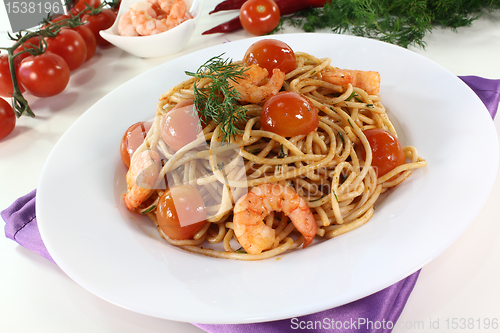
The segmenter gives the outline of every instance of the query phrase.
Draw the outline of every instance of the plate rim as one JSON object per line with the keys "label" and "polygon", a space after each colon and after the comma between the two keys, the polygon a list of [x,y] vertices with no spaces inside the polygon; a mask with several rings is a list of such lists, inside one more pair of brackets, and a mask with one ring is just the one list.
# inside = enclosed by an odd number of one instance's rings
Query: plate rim
{"label": "plate rim", "polygon": [[[44,182],[46,173],[50,171],[46,169],[54,155],[60,148],[69,133],[75,130],[86,117],[92,117],[95,112],[85,112],[67,131],[61,138],[55,146],[48,157],[41,174],[40,179],[39,188],[37,192],[37,211],[41,210],[41,216],[39,216],[39,226],[42,239],[50,239],[46,226],[46,216],[45,207],[40,206],[48,200],[45,193],[47,186]],[[215,45],[169,61],[145,72],[128,81],[105,96],[93,106],[89,110],[99,107],[103,100],[109,98],[128,85],[132,84],[140,77],[146,77],[150,75],[161,66],[170,66],[173,64],[181,62],[185,57],[195,57],[192,55],[199,55],[210,50],[218,50],[222,45]],[[393,277],[393,282],[390,284],[383,283],[377,286],[373,292],[380,290],[402,279],[418,270],[427,263],[443,252],[447,248],[462,234],[473,221],[473,219],[459,230],[455,233],[454,237],[450,237],[433,256],[420,263],[412,270],[406,272],[400,276]],[[236,323],[253,322],[275,320],[287,318],[291,312],[281,312],[278,316],[258,317],[221,320],[219,318],[215,321],[205,319],[197,322],[216,323]],[[323,37],[325,38],[362,40],[367,43],[383,43],[387,47],[407,52],[411,51],[389,44],[360,37],[342,35],[322,34],[313,34],[319,38]],[[318,302],[298,315],[303,315],[327,309],[332,306],[326,304],[333,304],[329,299],[322,302]],[[194,321],[185,317],[166,318],[162,315],[136,309],[125,307],[132,311],[155,317],[174,320],[187,321]],[[347,302],[346,299],[340,300],[336,306],[344,304],[361,298],[368,295],[364,291],[354,295]],[[481,198],[482,203],[475,214],[476,217],[489,195],[493,186],[492,181],[489,190],[482,193]],[[302,33],[298,34],[290,34],[275,36],[270,37],[285,40],[292,39],[296,36],[311,35]],[[420,59],[436,65],[458,79],[460,79],[443,67],[416,53],[411,53],[415,56]],[[242,45],[264,38],[271,38],[268,36],[264,37],[259,37],[232,42]],[[65,273],[82,286],[90,291],[91,288],[85,287],[85,283],[77,277],[72,276],[66,272],[66,267],[61,267]],[[494,154],[495,156],[493,161],[495,171],[498,166],[498,154]],[[490,121],[491,125],[487,132],[493,130],[496,138],[496,130],[494,129],[493,122]],[[494,148],[498,153],[498,143],[496,139],[493,142]],[[59,257],[59,253],[54,253],[56,262]],[[95,293],[97,296],[112,302],[114,302]],[[48,249],[52,246],[49,241]],[[115,304],[123,307],[122,305],[115,303]]]}

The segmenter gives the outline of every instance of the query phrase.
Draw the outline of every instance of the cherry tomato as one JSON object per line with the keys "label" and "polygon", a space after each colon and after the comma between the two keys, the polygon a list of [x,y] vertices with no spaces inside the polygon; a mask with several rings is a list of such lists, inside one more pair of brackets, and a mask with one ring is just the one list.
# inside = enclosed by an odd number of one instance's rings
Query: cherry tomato
{"label": "cherry tomato", "polygon": [[22,60],[19,69],[19,74],[18,79],[28,92],[38,97],[47,97],[56,95],[63,91],[69,82],[70,76],[70,71],[68,66],[64,59],[58,55],[48,52],[35,56],[29,56]]}
{"label": "cherry tomato", "polygon": [[395,168],[405,163],[405,156],[400,141],[389,131],[381,129],[371,129],[363,131],[370,145],[372,152],[372,165],[376,170],[379,178]]}
{"label": "cherry tomato", "polygon": [[107,29],[111,27],[116,19],[116,13],[111,9],[107,8],[102,10],[101,12],[95,15],[84,14],[81,19],[85,26],[86,26],[93,32],[97,42],[97,46],[106,46],[111,44],[100,36],[99,31]]}
{"label": "cherry tomato", "polygon": [[74,28],[70,28],[68,29],[73,30],[80,34],[84,41],[85,41],[87,52],[85,61],[87,61],[91,59],[95,54],[97,47],[97,41],[93,33],[87,26],[81,25]]}
{"label": "cherry tomato", "polygon": [[263,130],[269,131],[285,137],[291,137],[299,135],[305,135],[317,129],[319,121],[316,107],[306,98],[298,93],[286,91],[277,94],[269,98],[264,105],[261,114],[260,123]]}
{"label": "cherry tomato", "polygon": [[159,226],[164,233],[170,238],[179,240],[192,238],[195,234],[205,226],[207,217],[205,205],[203,199],[198,191],[195,187],[188,185],[179,185],[173,187],[166,191],[160,198],[158,203],[156,215]]}
{"label": "cherry tomato", "polygon": [[[188,100],[184,100],[175,105],[175,107],[171,109],[171,111],[176,109],[179,108],[192,105],[194,104],[194,100],[190,99],[186,99]],[[208,125],[210,121],[203,115],[199,112],[198,113],[199,119],[202,127],[203,129]]]}
{"label": "cherry tomato", "polygon": [[[26,41],[15,50],[14,49],[14,54],[17,54],[25,50],[38,48],[42,48],[42,37],[38,36],[36,36],[31,38]],[[15,59],[16,62],[20,63],[22,60],[30,55],[28,52],[24,52],[21,54],[16,56]]]}
{"label": "cherry tomato", "polygon": [[54,37],[46,39],[47,43],[47,47],[46,52],[51,52],[60,56],[66,61],[71,72],[80,67],[85,62],[87,55],[87,49],[85,41],[81,35],[77,32],[69,29],[61,29],[59,33]]}
{"label": "cherry tomato", "polygon": [[135,151],[143,142],[146,136],[152,125],[152,122],[138,122],[128,128],[123,137],[121,142],[120,149],[121,156],[124,163],[127,167],[130,167],[130,161],[131,157]]}
{"label": "cherry tomato", "polygon": [[259,36],[269,33],[276,28],[280,21],[280,11],[278,5],[272,0],[248,0],[241,5],[239,17],[241,24],[245,30],[251,34]]}
{"label": "cherry tomato", "polygon": [[[10,67],[8,61],[8,57],[7,53],[0,56],[0,96],[5,97],[11,97],[14,91],[13,84],[10,71]],[[16,77],[18,74],[18,70],[19,64],[16,57],[14,58],[15,62],[16,72]],[[21,93],[25,91],[24,87],[18,83]]]}
{"label": "cherry tomato", "polygon": [[[73,28],[67,27],[62,28],[65,29],[73,30],[80,34],[84,40],[87,48],[87,55],[85,61],[87,61],[93,57],[96,51],[97,46],[97,42],[95,37],[92,31],[88,27],[81,25]],[[71,18],[69,15],[61,15],[51,20],[52,24],[53,23],[66,19]]]}
{"label": "cherry tomato", "polygon": [[121,4],[122,0],[119,0],[117,5],[112,9],[118,14]]}
{"label": "cherry tomato", "polygon": [[62,14],[63,15],[59,15],[54,17],[50,19],[51,23],[55,23],[63,20],[71,18],[71,16],[70,15]]}
{"label": "cherry tomato", "polygon": [[15,127],[16,117],[14,112],[11,106],[8,102],[1,98],[0,99],[0,139],[2,139],[11,133]]}
{"label": "cherry tomato", "polygon": [[177,151],[189,143],[196,139],[202,128],[199,117],[193,116],[194,103],[188,100],[178,104],[173,108],[163,117],[161,127],[161,135],[166,144],[174,150]]}
{"label": "cherry tomato", "polygon": [[293,50],[285,43],[281,41],[272,39],[264,39],[259,41],[258,41],[251,45],[246,52],[243,58],[244,62],[249,65],[256,64],[263,68],[266,68],[271,76],[274,68],[279,68],[283,73],[288,73],[296,68],[296,58]]}
{"label": "cherry tomato", "polygon": [[93,8],[96,8],[100,6],[101,2],[101,0],[76,0],[72,1],[77,3],[73,6],[70,11],[73,15],[76,15],[86,9],[87,9],[87,5],[88,5]]}

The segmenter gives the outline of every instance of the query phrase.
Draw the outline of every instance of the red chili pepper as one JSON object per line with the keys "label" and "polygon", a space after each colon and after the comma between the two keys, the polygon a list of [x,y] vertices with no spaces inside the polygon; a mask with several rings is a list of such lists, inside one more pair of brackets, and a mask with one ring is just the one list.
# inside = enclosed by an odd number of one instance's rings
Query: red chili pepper
{"label": "red chili pepper", "polygon": [[[281,15],[288,15],[312,7],[322,7],[331,0],[274,0],[279,8]],[[242,28],[240,21],[239,22],[239,16],[230,20],[202,33],[202,35],[235,31]],[[239,9],[246,0],[226,0],[216,6],[214,10],[209,13],[211,14],[220,11],[226,10]]]}
{"label": "red chili pepper", "polygon": [[221,33],[234,31],[242,28],[241,22],[240,21],[239,16],[236,17],[228,21],[218,25],[202,33],[202,35],[217,33]]}
{"label": "red chili pepper", "polygon": [[248,1],[246,0],[226,0],[216,5],[216,6],[209,14],[215,13],[221,11],[237,9],[240,9],[244,2]]}
{"label": "red chili pepper", "polygon": [[[306,9],[310,7],[322,7],[331,0],[274,0],[278,6],[280,10],[281,15],[286,15],[294,13],[298,11]],[[209,14],[215,13],[220,11],[240,9],[243,4],[247,0],[225,0],[217,5]]]}

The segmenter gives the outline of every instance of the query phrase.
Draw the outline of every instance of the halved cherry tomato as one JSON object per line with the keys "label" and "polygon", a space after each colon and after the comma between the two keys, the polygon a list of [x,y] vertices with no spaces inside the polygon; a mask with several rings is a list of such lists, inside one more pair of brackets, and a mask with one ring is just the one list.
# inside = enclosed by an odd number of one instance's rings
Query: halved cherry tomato
{"label": "halved cherry tomato", "polygon": [[73,15],[76,15],[89,7],[86,6],[89,6],[93,8],[97,8],[101,4],[101,0],[74,0],[73,2],[77,4],[73,6],[70,11]]}
{"label": "halved cherry tomato", "polygon": [[158,203],[156,215],[159,226],[164,233],[169,237],[173,239],[190,239],[200,230],[205,226],[207,217],[205,205],[202,197],[195,187],[188,185],[179,185],[173,187],[166,191],[160,198]]}
{"label": "halved cherry tomato", "polygon": [[129,127],[125,133],[122,139],[120,147],[120,151],[121,157],[124,163],[128,167],[130,167],[130,160],[132,156],[136,150],[143,142],[146,136],[152,125],[152,122],[138,122]]}
{"label": "halved cherry tomato", "polygon": [[291,137],[299,135],[305,135],[317,129],[319,121],[316,107],[306,98],[298,93],[286,91],[277,94],[269,98],[264,105],[261,114],[260,123],[263,130],[269,131],[285,137]]}
{"label": "halved cherry tomato", "polygon": [[273,39],[263,39],[252,44],[245,53],[243,60],[247,65],[256,64],[263,68],[267,68],[270,76],[274,68],[279,68],[282,72],[287,73],[295,69],[297,65],[296,63],[296,59],[293,49],[285,43],[281,41]]}
{"label": "halved cherry tomato", "polygon": [[372,152],[372,164],[379,178],[395,168],[405,163],[405,155],[400,142],[397,137],[387,130],[381,129],[371,129],[363,131],[370,145]]}
{"label": "halved cherry tomato", "polygon": [[15,127],[16,121],[16,117],[14,112],[10,104],[2,98],[0,98],[0,139],[2,139],[11,133]]}
{"label": "halved cherry tomato", "polygon": [[195,115],[193,117],[193,111],[195,107],[192,100],[187,100],[180,103],[173,108],[165,115],[163,117],[161,125],[161,135],[166,144],[174,150],[177,151],[189,143],[195,140],[203,127],[202,122],[199,117]]}
{"label": "halved cherry tomato", "polygon": [[276,28],[280,21],[280,11],[278,5],[272,0],[248,0],[241,5],[239,17],[241,24],[245,30],[251,34],[259,36],[269,33]]}
{"label": "halved cherry tomato", "polygon": [[[5,97],[11,97],[14,91],[12,79],[10,71],[10,67],[8,61],[8,54],[4,54],[0,56],[0,96]],[[19,61],[17,61],[17,58],[15,58],[16,76],[18,75]],[[24,87],[18,82],[21,93],[25,91]]]}
{"label": "halved cherry tomato", "polygon": [[47,43],[47,47],[46,52],[51,52],[60,56],[66,61],[71,72],[72,71],[80,67],[85,62],[87,55],[87,48],[84,38],[77,32],[70,29],[61,29],[59,33],[54,37],[46,39]]}
{"label": "halved cherry tomato", "polygon": [[112,9],[106,8],[99,13],[94,15],[84,14],[81,20],[84,24],[86,26],[93,32],[97,42],[97,46],[106,46],[111,44],[100,36],[99,31],[107,29],[111,27],[116,19],[116,13]]}
{"label": "halved cherry tomato", "polygon": [[69,82],[70,76],[70,71],[68,66],[64,59],[58,55],[48,52],[35,56],[29,56],[22,60],[19,69],[19,74],[18,79],[28,92],[38,97],[47,97],[56,95],[63,91]]}

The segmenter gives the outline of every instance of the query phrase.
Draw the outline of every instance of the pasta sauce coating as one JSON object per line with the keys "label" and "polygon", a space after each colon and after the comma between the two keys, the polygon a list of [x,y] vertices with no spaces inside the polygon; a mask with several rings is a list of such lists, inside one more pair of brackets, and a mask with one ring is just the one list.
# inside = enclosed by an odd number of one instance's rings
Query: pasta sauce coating
{"label": "pasta sauce coating", "polygon": [[[397,134],[378,93],[370,87],[380,85],[380,77],[370,72],[354,71],[357,80],[331,80],[332,73],[338,70],[328,58],[319,59],[307,53],[294,52],[296,67],[285,74],[280,88],[265,99],[243,100],[239,102],[247,119],[237,124],[240,132],[231,138],[231,142],[222,142],[221,119],[209,118],[197,137],[180,149],[173,149],[163,138],[159,119],[178,109],[178,104],[197,99],[197,91],[209,90],[213,81],[207,78],[188,79],[163,94],[158,105],[156,120],[143,143],[134,154],[131,164],[143,151],[154,150],[160,155],[162,166],[155,183],[166,183],[166,188],[154,190],[146,206],[133,209],[148,216],[156,225],[165,240],[188,251],[214,257],[244,260],[258,260],[268,258],[338,236],[357,228],[368,222],[375,212],[375,204],[381,195],[402,182],[416,169],[426,166],[426,162],[411,145],[402,147],[399,163],[381,172],[376,164],[377,154],[373,152],[366,134],[373,130],[383,130],[397,138]],[[156,213],[159,200],[168,188],[187,185],[195,187],[203,200],[206,211],[206,222],[186,239],[175,239],[162,232]],[[266,102],[285,92],[301,98],[310,105],[309,111],[314,113],[314,126],[299,133],[275,131],[265,125]],[[256,86],[265,85],[268,79],[264,78]],[[371,84],[367,92],[366,81]]]}

